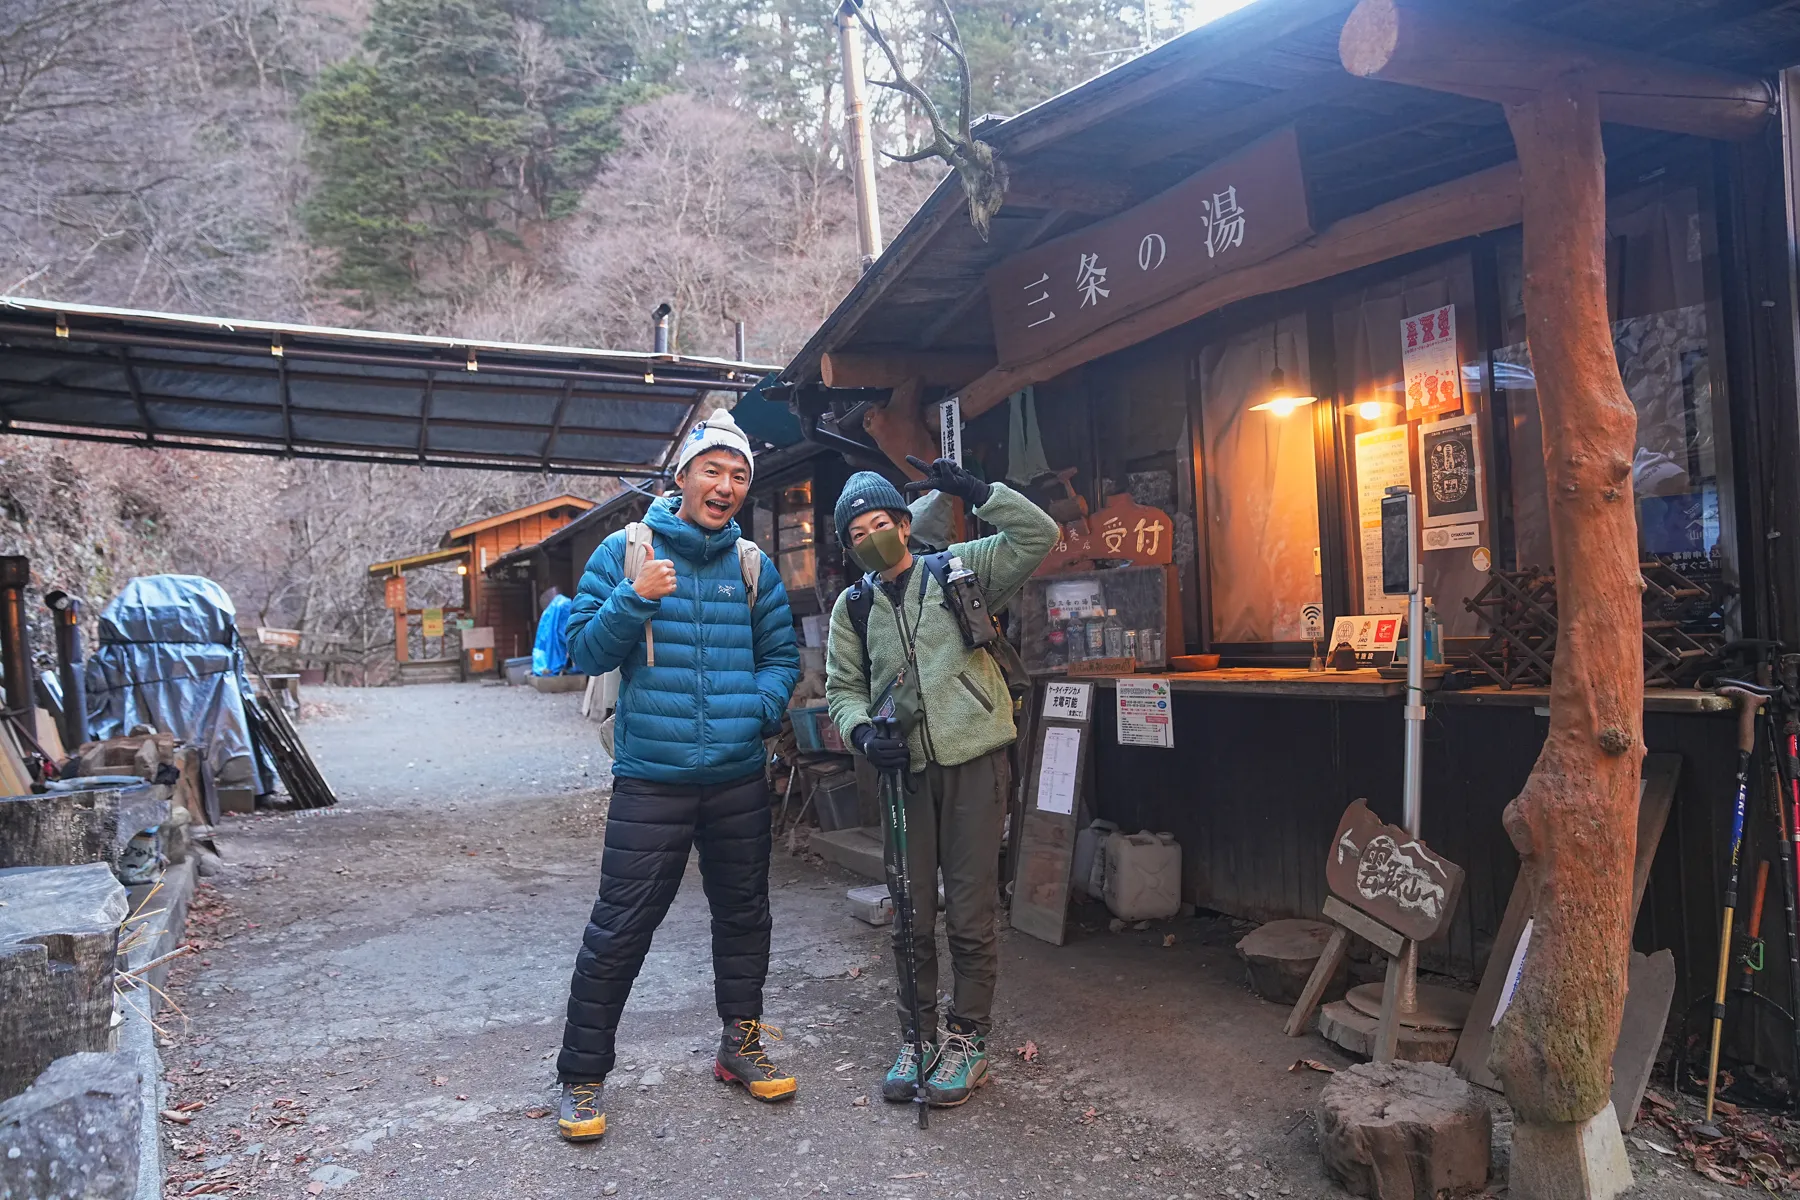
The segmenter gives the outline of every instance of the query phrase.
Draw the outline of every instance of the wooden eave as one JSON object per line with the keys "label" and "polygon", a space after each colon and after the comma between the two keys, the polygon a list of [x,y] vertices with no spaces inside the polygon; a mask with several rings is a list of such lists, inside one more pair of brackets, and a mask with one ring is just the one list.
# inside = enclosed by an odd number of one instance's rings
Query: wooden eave
{"label": "wooden eave", "polygon": [[[782,372],[784,381],[805,385],[821,380],[826,353],[869,355],[992,352],[994,340],[982,281],[990,268],[1027,247],[1124,210],[1289,122],[1299,131],[1315,228],[1513,160],[1512,140],[1498,104],[1349,76],[1339,60],[1338,41],[1352,0],[1260,0],[986,131],[1013,176],[1027,182],[997,214],[985,244],[970,228],[959,182],[947,177]],[[1543,32],[1763,77],[1800,59],[1800,0],[1467,0],[1446,10],[1516,22]],[[1678,135],[1610,124],[1605,131],[1609,160],[1622,161],[1677,144]],[[1067,188],[1068,204],[1056,205],[1058,183]]]}
{"label": "wooden eave", "polygon": [[579,513],[584,512],[594,507],[595,502],[569,494],[560,496],[528,506],[469,523],[450,530],[444,537],[447,542],[456,541],[498,526],[567,508]]}

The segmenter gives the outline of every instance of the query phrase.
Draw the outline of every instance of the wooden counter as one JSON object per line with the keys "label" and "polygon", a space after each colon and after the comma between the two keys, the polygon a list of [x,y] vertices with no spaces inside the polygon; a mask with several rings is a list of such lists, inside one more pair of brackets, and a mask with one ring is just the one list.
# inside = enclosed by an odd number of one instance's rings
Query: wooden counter
{"label": "wooden counter", "polygon": [[[1204,672],[1143,672],[1148,676],[1168,679],[1173,692],[1343,700],[1386,700],[1404,696],[1405,681],[1384,678],[1374,669],[1315,672],[1297,668],[1222,668]],[[1490,686],[1440,692],[1437,678],[1424,681],[1429,704],[1545,708],[1549,702],[1549,688],[1521,687],[1505,690]],[[1688,689],[1649,688],[1645,693],[1645,711],[1659,713],[1720,713],[1733,711],[1732,702],[1711,692]],[[1110,689],[1116,677],[1100,676],[1086,679],[1101,688]]]}
{"label": "wooden counter", "polygon": [[[1384,679],[1375,669],[1315,672],[1297,668],[1222,668],[1203,672],[1143,672],[1150,677],[1167,678],[1173,691],[1209,694],[1229,694],[1348,700],[1383,700],[1402,696],[1405,691],[1404,681]],[[1102,688],[1111,688],[1115,677],[1100,676],[1087,680]]]}

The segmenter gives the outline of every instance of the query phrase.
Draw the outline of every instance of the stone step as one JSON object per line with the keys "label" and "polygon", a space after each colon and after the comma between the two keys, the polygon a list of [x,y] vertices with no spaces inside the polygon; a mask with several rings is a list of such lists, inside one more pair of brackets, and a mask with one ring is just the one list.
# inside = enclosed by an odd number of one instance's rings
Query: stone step
{"label": "stone step", "polygon": [[885,882],[882,835],[879,825],[828,832],[813,831],[810,841],[811,849],[829,862],[871,880]]}

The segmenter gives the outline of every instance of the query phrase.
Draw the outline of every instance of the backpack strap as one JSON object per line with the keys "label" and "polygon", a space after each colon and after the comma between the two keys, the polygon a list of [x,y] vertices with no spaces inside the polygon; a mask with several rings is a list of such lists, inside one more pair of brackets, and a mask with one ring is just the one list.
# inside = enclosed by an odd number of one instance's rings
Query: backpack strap
{"label": "backpack strap", "polygon": [[850,587],[846,604],[847,614],[860,640],[863,675],[866,683],[872,687],[871,671],[872,667],[868,646],[868,628],[874,600],[875,577],[871,573],[865,575]]}
{"label": "backpack strap", "polygon": [[[626,543],[623,561],[623,575],[626,582],[634,582],[653,553],[653,534],[649,526],[642,522],[631,522],[625,527]],[[654,640],[650,621],[645,621],[646,666],[654,666]]]}
{"label": "backpack strap", "polygon": [[762,553],[758,544],[749,538],[740,538],[737,543],[737,549],[742,577],[746,587],[749,607],[753,611],[758,599],[762,560]]}

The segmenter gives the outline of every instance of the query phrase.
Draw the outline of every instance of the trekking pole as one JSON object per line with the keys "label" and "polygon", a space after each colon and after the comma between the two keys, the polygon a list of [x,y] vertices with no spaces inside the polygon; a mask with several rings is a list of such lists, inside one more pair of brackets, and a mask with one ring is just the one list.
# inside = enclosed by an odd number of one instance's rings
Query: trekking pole
{"label": "trekking pole", "polygon": [[[1778,664],[1777,693],[1765,710],[1769,730],[1771,766],[1776,784],[1775,806],[1781,834],[1779,852],[1783,878],[1791,999],[1796,1015],[1792,1025],[1794,1060],[1800,1070],[1800,873],[1800,779],[1800,656],[1782,656]],[[1800,1088],[1790,1088],[1790,1106],[1800,1106]]]}
{"label": "trekking pole", "polygon": [[1741,852],[1744,834],[1748,781],[1754,749],[1757,713],[1767,697],[1764,690],[1754,685],[1737,681],[1724,681],[1717,694],[1733,698],[1738,708],[1738,760],[1728,881],[1724,901],[1719,961],[1714,999],[1704,1124],[1712,1126],[1715,1106],[1717,1075],[1727,988],[1732,957],[1731,939],[1740,878]]}
{"label": "trekking pole", "polygon": [[[880,777],[883,800],[888,809],[894,842],[893,889],[899,935],[902,946],[902,988],[909,1011],[914,1062],[913,1102],[917,1107],[919,1129],[928,1128],[928,1110],[923,1080],[924,1063],[921,1007],[918,992],[916,950],[914,935],[914,910],[908,862],[903,770],[882,770]],[[877,735],[885,738],[896,736],[897,720],[891,717],[874,717],[873,722]]]}
{"label": "trekking pole", "polygon": [[1762,971],[1764,967],[1764,945],[1761,935],[1761,930],[1770,866],[1768,859],[1763,859],[1758,865],[1756,880],[1752,895],[1749,921],[1746,927],[1747,939],[1745,951],[1740,957],[1742,976],[1738,990],[1746,994],[1754,991],[1754,975]]}

